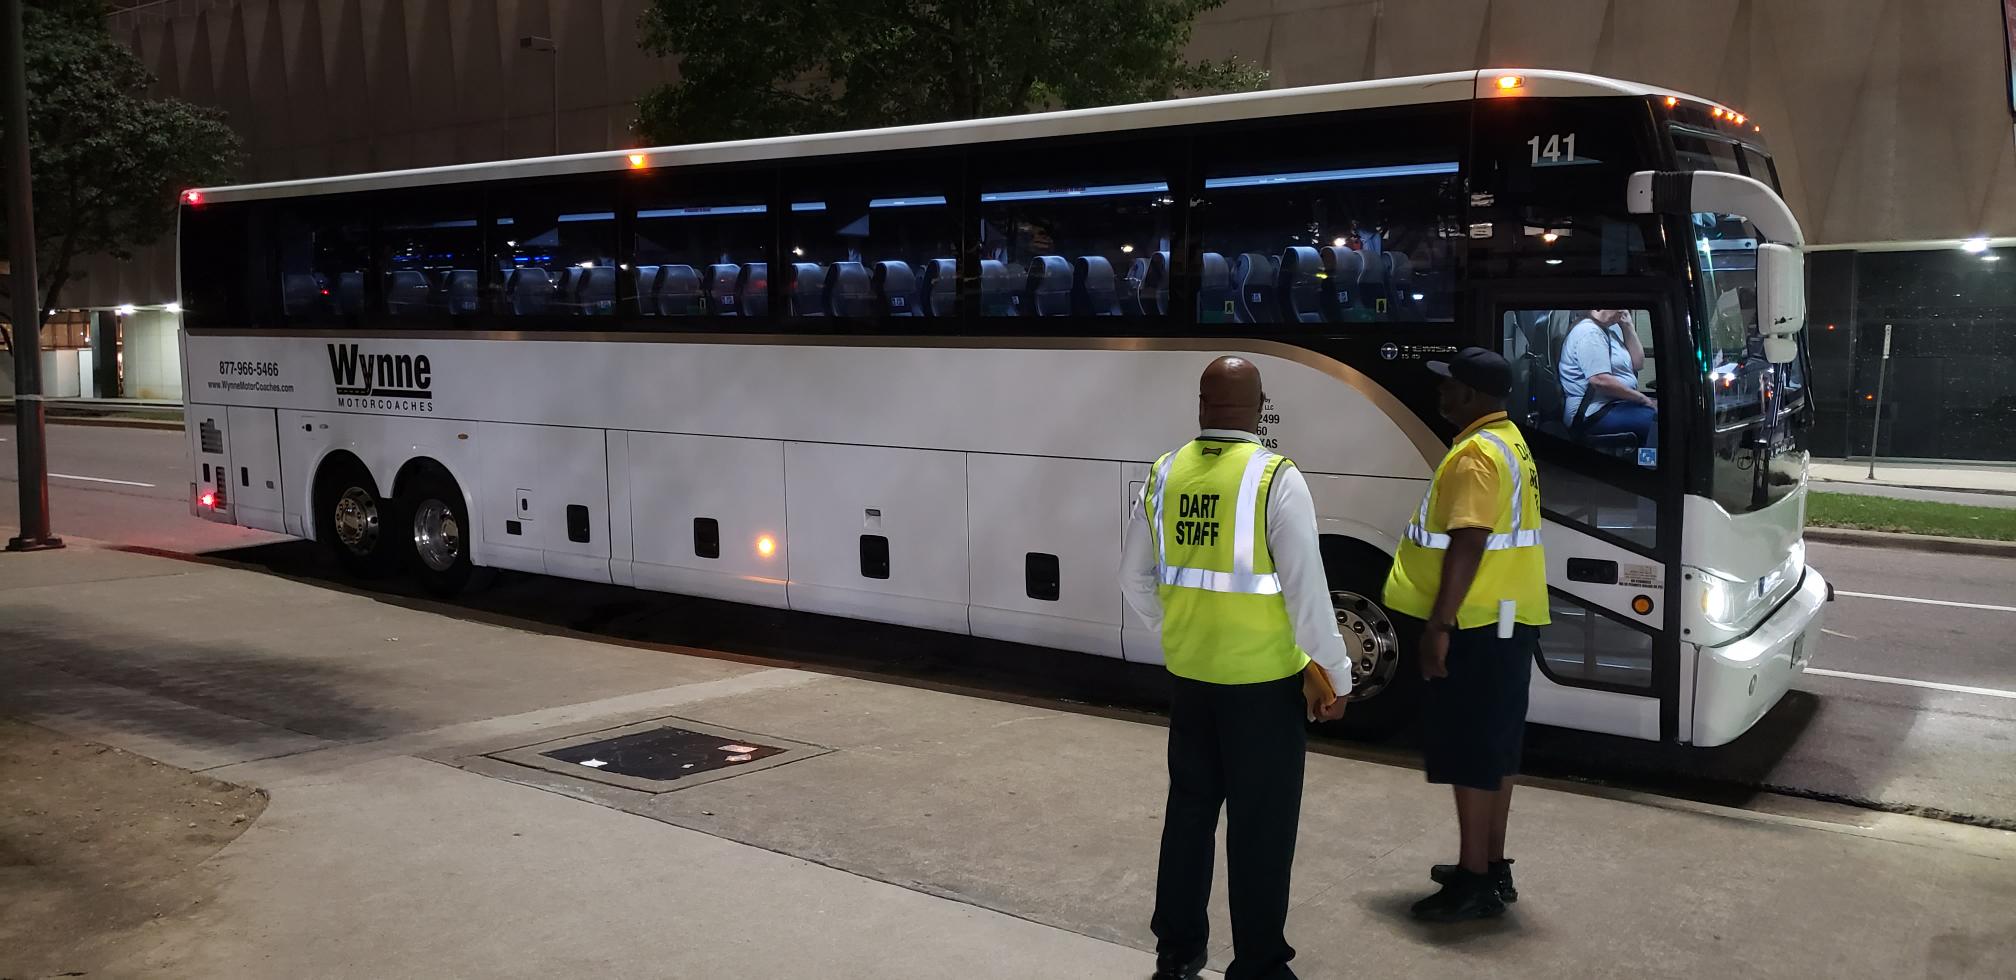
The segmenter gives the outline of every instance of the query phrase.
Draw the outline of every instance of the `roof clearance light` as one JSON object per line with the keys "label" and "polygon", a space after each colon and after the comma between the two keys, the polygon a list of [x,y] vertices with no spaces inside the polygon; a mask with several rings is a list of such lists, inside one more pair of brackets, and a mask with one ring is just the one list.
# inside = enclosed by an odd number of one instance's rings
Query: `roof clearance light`
{"label": "roof clearance light", "polygon": [[1724,111],[1721,107],[1717,107],[1712,110],[1712,116],[1717,119],[1722,119],[1724,115]]}
{"label": "roof clearance light", "polygon": [[200,190],[190,189],[182,192],[182,199],[184,203],[190,206],[199,206],[203,201],[203,195]]}
{"label": "roof clearance light", "polygon": [[648,160],[647,155],[640,153],[633,153],[628,155],[628,162],[630,167],[634,169],[641,169],[647,166]]}
{"label": "roof clearance light", "polygon": [[1961,245],[1962,250],[1972,253],[1981,253],[1986,251],[1989,247],[1988,239],[1984,237],[1976,237],[1964,240]]}
{"label": "roof clearance light", "polygon": [[1745,124],[1747,121],[1747,116],[1739,113],[1734,116],[1735,121],[1739,126]]}
{"label": "roof clearance light", "polygon": [[1502,91],[1509,91],[1522,88],[1524,84],[1524,76],[1516,75],[1505,75],[1499,77],[1496,82],[1498,88]]}
{"label": "roof clearance light", "polygon": [[1676,107],[1679,101],[1677,97],[1673,96],[1667,96],[1665,99],[1665,105],[1669,108]]}

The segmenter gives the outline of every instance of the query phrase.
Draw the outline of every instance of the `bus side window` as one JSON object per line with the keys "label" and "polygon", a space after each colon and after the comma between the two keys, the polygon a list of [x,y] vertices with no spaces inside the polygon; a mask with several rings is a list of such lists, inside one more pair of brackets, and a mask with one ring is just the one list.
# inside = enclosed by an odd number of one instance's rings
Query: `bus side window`
{"label": "bus side window", "polygon": [[913,318],[956,313],[956,293],[937,286],[946,260],[956,269],[959,243],[958,209],[953,206],[959,168],[954,160],[933,158],[905,163],[885,162],[870,168],[831,165],[793,167],[784,171],[784,278],[788,309],[776,312],[793,317],[905,322]]}
{"label": "bus side window", "polygon": [[353,320],[367,312],[370,268],[369,229],[364,213],[346,203],[324,203],[309,201],[281,209],[271,215],[272,236],[268,243],[277,258],[281,315],[288,322],[304,324],[320,324]]}
{"label": "bus side window", "polygon": [[1166,274],[1171,246],[1171,218],[1174,208],[1166,162],[1176,154],[1165,144],[1107,140],[1073,147],[1069,152],[998,151],[975,159],[981,182],[976,231],[983,262],[983,316],[1064,317],[1160,317],[1166,313]]}
{"label": "bus side window", "polygon": [[488,251],[491,263],[491,311],[498,316],[610,316],[615,314],[618,270],[614,184],[606,181],[585,181],[578,184],[526,189],[492,197],[493,218]]}
{"label": "bus side window", "polygon": [[478,285],[482,256],[481,208],[475,196],[434,192],[423,195],[400,195],[383,199],[378,206],[377,265],[384,314],[399,319],[462,317],[478,312],[480,304]]}
{"label": "bus side window", "polygon": [[[1202,142],[1204,204],[1195,223],[1201,228],[1198,321],[1280,325],[1280,330],[1319,330],[1321,324],[1451,321],[1454,317],[1456,228],[1461,220],[1461,116],[1435,113],[1416,107],[1399,126],[1375,111],[1338,114],[1336,125],[1312,126],[1307,122],[1257,124],[1254,130]],[[1293,127],[1293,139],[1274,139],[1284,125]],[[1379,139],[1363,139],[1367,132],[1388,134]]]}

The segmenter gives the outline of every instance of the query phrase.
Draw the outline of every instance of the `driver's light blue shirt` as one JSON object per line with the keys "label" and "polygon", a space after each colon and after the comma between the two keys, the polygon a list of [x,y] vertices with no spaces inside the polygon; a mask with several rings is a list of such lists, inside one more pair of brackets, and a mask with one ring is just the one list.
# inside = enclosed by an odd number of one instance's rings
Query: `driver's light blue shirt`
{"label": "driver's light blue shirt", "polygon": [[[1580,411],[1588,392],[1590,378],[1609,373],[1634,389],[1638,388],[1638,380],[1618,325],[1604,328],[1586,317],[1572,328],[1564,344],[1559,373],[1566,404],[1564,422],[1572,426]],[[1598,392],[1591,408],[1612,400]]]}

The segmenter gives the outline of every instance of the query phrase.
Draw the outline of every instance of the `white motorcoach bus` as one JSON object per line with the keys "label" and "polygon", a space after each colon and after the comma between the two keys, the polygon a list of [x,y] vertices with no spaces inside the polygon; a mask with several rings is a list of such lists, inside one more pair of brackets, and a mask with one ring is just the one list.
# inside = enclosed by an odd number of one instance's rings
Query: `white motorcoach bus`
{"label": "white motorcoach bus", "polygon": [[193,510],[204,518],[321,540],[358,573],[404,570],[447,593],[487,566],[938,629],[1153,663],[1158,641],[1124,606],[1115,575],[1124,521],[1151,460],[1193,434],[1195,378],[1210,356],[1235,351],[1258,362],[1271,399],[1260,435],[1307,473],[1360,695],[1345,725],[1381,730],[1410,715],[1420,683],[1404,636],[1378,603],[1391,553],[1450,437],[1422,361],[1474,344],[1500,348],[1516,367],[1512,410],[1541,462],[1553,615],[1533,678],[1531,718],[1551,725],[1713,746],[1738,737],[1776,702],[1814,651],[1827,584],[1803,562],[1806,390],[1800,240],[1757,126],[1729,107],[1643,85],[1552,71],[1477,71],[869,131],[578,155],[188,191],[182,197],[180,257]]}

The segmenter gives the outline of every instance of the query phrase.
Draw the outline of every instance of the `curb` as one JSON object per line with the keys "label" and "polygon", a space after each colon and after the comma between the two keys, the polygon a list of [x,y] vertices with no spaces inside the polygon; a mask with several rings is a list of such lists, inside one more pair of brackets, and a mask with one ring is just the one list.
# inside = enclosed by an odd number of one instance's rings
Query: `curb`
{"label": "curb", "polygon": [[2016,542],[1883,532],[1853,529],[1809,526],[1804,531],[1805,540],[1822,543],[2016,559]]}
{"label": "curb", "polygon": [[[62,425],[171,430],[182,430],[185,426],[185,422],[177,421],[138,419],[104,418],[83,416],[77,417],[47,416],[45,422],[51,425]],[[11,411],[0,411],[0,422],[11,425],[15,417]]]}
{"label": "curb", "polygon": [[1875,491],[1889,488],[1929,492],[1991,495],[1996,496],[2016,496],[2016,490],[2006,489],[1946,486],[1894,483],[1875,481],[1837,480],[1816,477],[1809,482],[1826,493],[1825,487],[1831,485],[1860,487]]}

